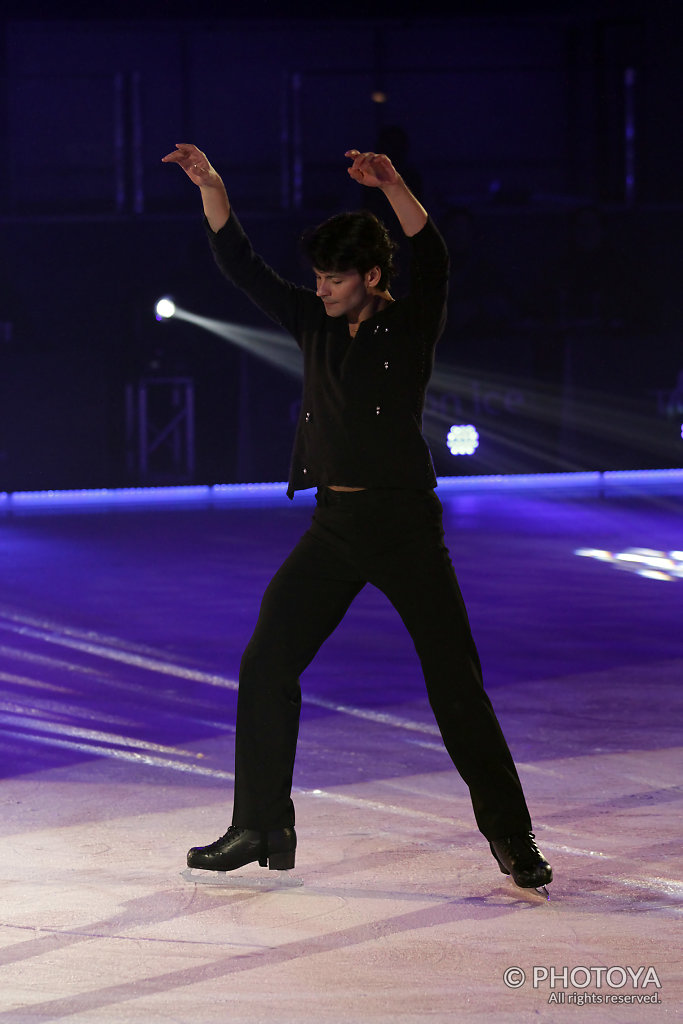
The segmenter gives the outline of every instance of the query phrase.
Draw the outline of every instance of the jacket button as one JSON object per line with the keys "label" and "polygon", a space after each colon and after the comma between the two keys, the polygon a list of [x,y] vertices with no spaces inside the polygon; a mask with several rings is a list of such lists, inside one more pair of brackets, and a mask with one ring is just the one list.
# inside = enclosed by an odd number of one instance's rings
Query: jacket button
{"label": "jacket button", "polygon": [[305,417],[305,422],[309,423],[311,418],[311,414],[310,412],[306,412]]}
{"label": "jacket button", "polygon": [[307,468],[303,468],[302,471],[305,476],[307,473]]}
{"label": "jacket button", "polygon": [[376,415],[380,415],[381,407],[378,405],[376,408]]}

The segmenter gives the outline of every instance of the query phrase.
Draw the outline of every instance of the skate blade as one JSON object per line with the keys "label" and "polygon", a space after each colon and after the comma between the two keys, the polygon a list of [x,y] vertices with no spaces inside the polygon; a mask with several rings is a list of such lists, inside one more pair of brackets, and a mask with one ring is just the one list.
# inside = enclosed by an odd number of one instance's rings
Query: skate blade
{"label": "skate blade", "polygon": [[533,890],[546,899],[546,900],[550,901],[550,894],[546,886],[542,884],[542,886],[536,888]]}
{"label": "skate blade", "polygon": [[179,874],[185,881],[196,884],[226,888],[245,888],[267,890],[274,890],[286,888],[301,887],[304,883],[303,879],[289,870],[268,871],[267,874],[255,874],[243,875],[233,872],[215,871],[187,868]]}

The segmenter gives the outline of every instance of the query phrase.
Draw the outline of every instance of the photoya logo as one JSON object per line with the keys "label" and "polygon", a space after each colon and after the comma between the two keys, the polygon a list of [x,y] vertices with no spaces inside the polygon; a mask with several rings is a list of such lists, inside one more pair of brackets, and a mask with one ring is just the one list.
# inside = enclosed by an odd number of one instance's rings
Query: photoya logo
{"label": "photoya logo", "polygon": [[[641,966],[636,968],[619,966],[586,966],[580,965],[572,968],[552,966],[533,966],[530,977],[523,968],[515,966],[507,968],[502,977],[507,987],[513,989],[521,988],[530,980],[534,989],[546,988],[552,990],[548,1002],[643,1003],[660,1001],[659,992],[662,986],[654,966]],[[601,991],[588,993],[584,991],[590,987]],[[633,990],[646,990],[636,994]]]}

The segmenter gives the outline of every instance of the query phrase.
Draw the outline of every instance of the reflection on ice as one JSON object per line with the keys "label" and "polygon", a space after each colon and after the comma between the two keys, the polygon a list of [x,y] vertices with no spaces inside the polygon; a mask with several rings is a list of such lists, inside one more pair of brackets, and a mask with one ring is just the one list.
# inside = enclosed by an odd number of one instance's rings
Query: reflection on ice
{"label": "reflection on ice", "polygon": [[629,548],[621,552],[613,552],[608,550],[591,548],[579,548],[574,551],[577,556],[587,557],[612,564],[616,568],[634,573],[649,578],[666,581],[674,581],[678,579],[683,579],[683,551],[662,551],[646,548]]}

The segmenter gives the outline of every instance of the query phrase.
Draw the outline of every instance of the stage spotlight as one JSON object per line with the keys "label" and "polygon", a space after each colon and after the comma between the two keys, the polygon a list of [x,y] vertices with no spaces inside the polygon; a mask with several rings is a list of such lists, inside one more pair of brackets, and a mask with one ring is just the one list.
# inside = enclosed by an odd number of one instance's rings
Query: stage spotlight
{"label": "stage spotlight", "polygon": [[448,448],[452,455],[473,455],[479,444],[479,435],[477,430],[474,425],[470,424],[452,425],[447,436],[446,443]]}
{"label": "stage spotlight", "polygon": [[174,302],[168,297],[164,297],[159,299],[155,307],[155,316],[158,321],[170,318],[174,316],[176,312],[176,307]]}

